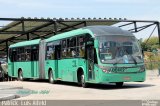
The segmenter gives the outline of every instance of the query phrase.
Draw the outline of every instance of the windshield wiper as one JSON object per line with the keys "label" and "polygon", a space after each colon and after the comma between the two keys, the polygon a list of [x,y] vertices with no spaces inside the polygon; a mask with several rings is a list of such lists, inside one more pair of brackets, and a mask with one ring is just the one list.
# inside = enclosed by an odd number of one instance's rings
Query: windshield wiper
{"label": "windshield wiper", "polygon": [[137,65],[137,62],[133,55],[129,54],[127,54],[131,56],[132,60],[133,60],[135,65]]}
{"label": "windshield wiper", "polygon": [[128,56],[129,55],[130,55],[132,59],[133,60],[135,65],[137,65],[137,61],[136,60],[132,54],[129,54],[127,50],[125,50]]}

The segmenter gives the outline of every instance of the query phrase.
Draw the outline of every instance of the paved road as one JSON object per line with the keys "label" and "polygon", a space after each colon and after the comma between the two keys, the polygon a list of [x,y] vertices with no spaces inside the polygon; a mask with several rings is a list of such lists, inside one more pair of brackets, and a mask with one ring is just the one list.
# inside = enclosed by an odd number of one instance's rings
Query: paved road
{"label": "paved road", "polygon": [[69,100],[114,100],[144,100],[148,99],[155,100],[160,100],[160,78],[151,78],[153,79],[148,79],[144,82],[133,82],[125,83],[123,87],[121,88],[116,88],[116,86],[114,85],[109,84],[103,85],[90,85],[90,87],[88,88],[82,88],[77,86],[77,84],[71,83],[50,84],[46,81],[26,81],[20,82],[22,81],[1,82],[0,85],[8,85],[12,86],[17,87],[21,86],[26,89],[30,89],[32,91],[28,92],[24,91],[20,91],[19,94],[28,95],[17,99],[24,100]]}

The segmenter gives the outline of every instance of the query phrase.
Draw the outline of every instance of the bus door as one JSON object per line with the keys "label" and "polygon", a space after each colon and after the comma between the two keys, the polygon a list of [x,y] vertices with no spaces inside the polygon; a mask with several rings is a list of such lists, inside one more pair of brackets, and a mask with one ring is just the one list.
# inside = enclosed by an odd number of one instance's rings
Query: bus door
{"label": "bus door", "polygon": [[61,74],[62,75],[60,72],[59,67],[59,63],[58,65],[60,58],[61,50],[61,46],[60,45],[56,45],[55,48],[55,77],[58,78],[62,78]]}
{"label": "bus door", "polygon": [[37,74],[38,70],[38,46],[33,46],[31,50],[31,77],[38,77],[38,72]]}
{"label": "bus door", "polygon": [[87,70],[88,76],[88,80],[94,80],[95,79],[94,66],[94,46],[92,45],[88,45],[86,46],[86,50],[87,64]]}

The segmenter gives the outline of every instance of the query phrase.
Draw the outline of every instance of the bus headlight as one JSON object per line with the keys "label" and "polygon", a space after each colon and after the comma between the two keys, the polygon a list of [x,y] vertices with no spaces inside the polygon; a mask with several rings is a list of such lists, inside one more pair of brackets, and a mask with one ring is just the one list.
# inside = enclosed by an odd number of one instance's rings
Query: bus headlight
{"label": "bus headlight", "polygon": [[107,68],[101,70],[105,73],[111,73],[111,70]]}
{"label": "bus headlight", "polygon": [[105,73],[111,73],[111,71],[109,67],[101,66],[98,67],[102,69],[101,70]]}
{"label": "bus headlight", "polygon": [[107,69],[103,69],[102,68],[103,72],[108,73]]}

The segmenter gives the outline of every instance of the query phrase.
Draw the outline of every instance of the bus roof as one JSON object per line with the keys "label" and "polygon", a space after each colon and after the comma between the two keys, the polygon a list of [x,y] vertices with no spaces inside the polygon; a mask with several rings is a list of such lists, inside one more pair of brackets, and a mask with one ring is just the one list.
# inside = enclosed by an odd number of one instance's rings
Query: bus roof
{"label": "bus roof", "polygon": [[45,40],[48,42],[53,41],[51,40],[56,40],[65,38],[70,37],[77,35],[86,33],[90,33],[92,36],[92,37],[105,35],[106,36],[111,35],[115,36],[114,35],[131,36],[135,36],[130,32],[125,30],[120,29],[122,28],[112,26],[108,26],[104,25],[105,26],[89,26],[82,28],[74,30],[60,34],[53,36]]}
{"label": "bus roof", "polygon": [[93,36],[99,36],[106,35],[104,36],[111,35],[109,36],[114,35],[112,36],[117,35],[130,36],[134,36],[131,32],[124,30],[120,29],[122,28],[111,26],[87,26],[89,27],[84,27],[84,29],[88,29],[92,31],[91,32],[95,35]]}
{"label": "bus roof", "polygon": [[83,34],[86,33],[91,33],[89,34],[93,35],[91,31],[87,29],[81,28],[79,29],[78,29],[67,32],[55,35],[47,39],[46,38],[46,42],[50,42],[51,41],[65,38],[70,37],[77,35]]}
{"label": "bus roof", "polygon": [[[104,36],[110,35],[114,35],[112,36],[116,35],[129,36],[134,36],[131,32],[124,30],[122,30],[122,29],[118,27],[109,26],[103,25],[105,26],[89,26],[78,29],[63,33],[55,35],[47,39],[46,38],[46,42],[51,42],[49,41],[57,40],[69,37],[72,37],[73,36],[82,34],[87,33],[91,34],[92,37],[99,36],[101,36],[106,35]],[[10,46],[11,48],[14,47],[26,46],[30,45],[39,44],[39,43],[41,39],[35,39],[37,40],[33,40],[21,42],[11,45]]]}
{"label": "bus roof", "polygon": [[40,40],[41,39],[37,39],[35,40],[25,41],[17,43],[14,44],[9,46],[11,48],[16,47],[27,46],[32,45],[39,44]]}

